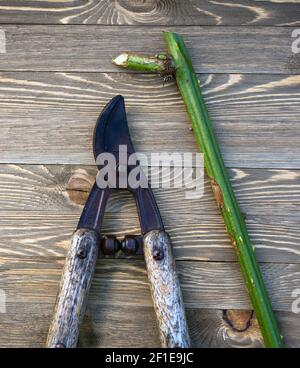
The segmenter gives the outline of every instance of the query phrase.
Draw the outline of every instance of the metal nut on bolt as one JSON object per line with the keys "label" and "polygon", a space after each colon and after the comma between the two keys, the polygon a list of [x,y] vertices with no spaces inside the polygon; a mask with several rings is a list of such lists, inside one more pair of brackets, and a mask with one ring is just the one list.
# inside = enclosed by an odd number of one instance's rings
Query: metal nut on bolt
{"label": "metal nut on bolt", "polygon": [[123,251],[125,255],[133,255],[137,253],[139,245],[137,240],[135,236],[133,236],[127,235],[122,242],[122,251]]}
{"label": "metal nut on bolt", "polygon": [[162,260],[164,256],[163,251],[159,249],[153,249],[153,254],[152,254],[154,259],[157,260]]}
{"label": "metal nut on bolt", "polygon": [[120,250],[121,246],[120,242],[118,241],[116,237],[112,235],[108,235],[108,236],[103,237],[101,244],[101,249],[104,255],[113,255]]}
{"label": "metal nut on bolt", "polygon": [[87,255],[86,248],[82,247],[80,247],[77,252],[77,254],[76,254],[78,258],[82,259],[86,258]]}

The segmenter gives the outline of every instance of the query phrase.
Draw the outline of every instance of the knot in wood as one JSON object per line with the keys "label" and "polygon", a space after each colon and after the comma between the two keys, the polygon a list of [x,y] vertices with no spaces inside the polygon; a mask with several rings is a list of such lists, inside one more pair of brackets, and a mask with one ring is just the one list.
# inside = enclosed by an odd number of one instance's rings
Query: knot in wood
{"label": "knot in wood", "polygon": [[94,177],[90,175],[84,170],[77,169],[73,174],[66,185],[66,193],[68,196],[71,202],[75,203],[77,205],[83,205],[85,204],[94,181]]}
{"label": "knot in wood", "polygon": [[251,325],[252,320],[253,316],[253,311],[235,310],[223,310],[223,319],[230,327],[233,331],[241,333],[247,331]]}

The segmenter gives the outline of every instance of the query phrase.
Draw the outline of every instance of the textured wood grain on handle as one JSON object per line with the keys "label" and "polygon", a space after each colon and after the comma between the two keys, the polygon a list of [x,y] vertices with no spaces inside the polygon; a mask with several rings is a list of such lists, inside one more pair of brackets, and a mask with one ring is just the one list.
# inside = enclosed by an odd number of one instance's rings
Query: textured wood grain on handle
{"label": "textured wood grain on handle", "polygon": [[157,230],[153,230],[145,234],[143,241],[144,252],[149,282],[156,315],[159,327],[162,347],[171,348],[181,347],[184,348],[190,347],[190,341],[183,302],[181,291],[177,274],[175,262],[173,257],[170,239],[166,232]]}
{"label": "textured wood grain on handle", "polygon": [[76,347],[79,334],[80,324],[84,316],[87,299],[90,287],[96,264],[98,254],[99,236],[95,231],[86,229],[79,229],[73,235],[67,256],[56,302],[53,319],[50,327],[46,346],[56,348],[64,347],[69,348]]}

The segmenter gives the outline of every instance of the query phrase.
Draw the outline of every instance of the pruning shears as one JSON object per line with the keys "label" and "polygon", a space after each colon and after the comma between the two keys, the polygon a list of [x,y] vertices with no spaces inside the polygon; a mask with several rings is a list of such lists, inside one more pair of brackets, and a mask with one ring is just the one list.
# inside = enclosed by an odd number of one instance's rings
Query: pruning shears
{"label": "pruning shears", "polygon": [[[80,325],[82,321],[95,268],[98,254],[113,254],[117,251],[123,251],[126,255],[144,254],[151,293],[159,329],[159,333],[162,347],[174,348],[179,347],[190,347],[190,341],[183,302],[169,235],[165,232],[163,223],[153,193],[150,186],[133,185],[129,180],[124,184],[133,170],[139,170],[140,182],[145,182],[146,178],[141,170],[139,160],[128,160],[135,152],[130,136],[123,97],[119,95],[111,99],[100,115],[96,124],[93,141],[94,156],[100,173],[102,169],[107,169],[109,158],[114,163],[102,178],[95,181],[82,213],[76,230],[72,237],[65,264],[60,284],[53,317],[47,340],[47,347],[66,348],[76,347],[79,334]],[[141,235],[133,236],[126,236],[122,242],[118,241],[115,236],[101,236],[101,227],[108,198],[112,191],[126,189],[134,194],[137,206],[141,230]],[[120,155],[120,151],[126,156],[127,161]],[[111,180],[109,176],[113,177],[113,173],[116,180]]]}

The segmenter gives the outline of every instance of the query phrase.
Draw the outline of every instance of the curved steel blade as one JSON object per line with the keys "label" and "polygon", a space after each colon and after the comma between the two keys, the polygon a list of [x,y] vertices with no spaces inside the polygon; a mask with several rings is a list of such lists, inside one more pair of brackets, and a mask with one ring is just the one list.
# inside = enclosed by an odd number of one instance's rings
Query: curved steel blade
{"label": "curved steel blade", "polygon": [[93,148],[95,160],[97,160],[98,155],[103,152],[118,153],[120,145],[127,145],[127,153],[134,153],[134,149],[130,137],[128,126],[124,99],[122,95],[118,95],[113,98],[110,101],[104,108],[97,121],[94,132],[93,143]]}
{"label": "curved steel blade", "polygon": [[[113,97],[104,108],[97,121],[94,132],[93,145],[94,156],[97,164],[97,157],[102,153],[112,153],[116,158],[117,165],[119,163],[119,155],[120,145],[126,145],[128,156],[135,153],[133,145],[130,137],[125,108],[124,98],[120,95]],[[142,233],[144,234],[154,229],[164,229],[160,214],[154,196],[150,187],[144,188],[132,188],[127,182],[127,189],[135,194]],[[100,230],[108,197],[112,190],[110,187],[101,188],[95,183],[87,201],[78,224],[78,228],[90,228],[99,232]],[[127,160],[127,170],[130,170]],[[99,164],[97,168],[101,169]]]}

